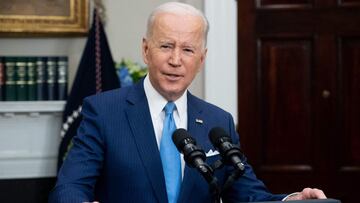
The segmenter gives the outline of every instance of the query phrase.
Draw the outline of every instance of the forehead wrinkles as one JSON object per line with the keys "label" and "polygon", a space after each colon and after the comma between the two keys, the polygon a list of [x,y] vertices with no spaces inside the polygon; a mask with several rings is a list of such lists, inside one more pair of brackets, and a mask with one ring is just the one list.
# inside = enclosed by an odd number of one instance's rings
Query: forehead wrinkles
{"label": "forehead wrinkles", "polygon": [[201,18],[196,16],[182,15],[181,16],[177,15],[164,13],[165,14],[157,14],[159,15],[154,22],[153,27],[151,38],[156,41],[161,40],[161,41],[166,40],[176,40],[177,42],[190,44],[195,45],[201,45],[203,42],[203,27],[202,23]]}

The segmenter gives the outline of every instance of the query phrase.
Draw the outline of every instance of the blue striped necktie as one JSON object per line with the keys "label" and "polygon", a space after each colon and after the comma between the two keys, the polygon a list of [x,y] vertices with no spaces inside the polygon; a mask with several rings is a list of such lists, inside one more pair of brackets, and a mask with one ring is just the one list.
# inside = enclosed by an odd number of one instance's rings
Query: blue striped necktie
{"label": "blue striped necktie", "polygon": [[162,136],[160,144],[160,152],[165,179],[166,187],[167,194],[169,203],[176,203],[178,198],[179,193],[181,184],[181,168],[180,155],[174,144],[172,140],[172,134],[176,129],[176,125],[173,116],[173,112],[176,105],[172,102],[168,102],[164,108],[165,114],[164,124],[163,127]]}

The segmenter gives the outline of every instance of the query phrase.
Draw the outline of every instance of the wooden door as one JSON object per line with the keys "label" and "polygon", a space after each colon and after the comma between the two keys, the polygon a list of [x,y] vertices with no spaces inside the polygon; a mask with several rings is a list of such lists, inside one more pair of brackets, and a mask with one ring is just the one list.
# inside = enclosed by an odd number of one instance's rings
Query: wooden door
{"label": "wooden door", "polygon": [[344,203],[357,202],[360,179],[360,0],[238,0],[238,84],[239,130],[242,146],[257,174],[274,193],[287,193],[297,191],[307,186],[322,188],[329,197],[341,199]]}

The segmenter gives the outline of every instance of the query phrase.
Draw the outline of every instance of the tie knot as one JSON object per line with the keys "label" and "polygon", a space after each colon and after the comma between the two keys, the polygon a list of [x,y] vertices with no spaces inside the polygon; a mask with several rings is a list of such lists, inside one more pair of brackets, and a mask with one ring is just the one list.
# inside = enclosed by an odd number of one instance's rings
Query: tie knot
{"label": "tie knot", "polygon": [[165,114],[172,114],[173,111],[175,107],[175,103],[173,102],[168,102],[165,106],[164,108],[165,112]]}

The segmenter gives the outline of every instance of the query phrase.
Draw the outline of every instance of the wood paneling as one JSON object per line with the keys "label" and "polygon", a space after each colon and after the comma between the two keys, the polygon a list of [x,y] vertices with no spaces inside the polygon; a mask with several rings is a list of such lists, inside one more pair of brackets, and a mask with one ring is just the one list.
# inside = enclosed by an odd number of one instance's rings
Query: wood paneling
{"label": "wood paneling", "polygon": [[345,6],[360,6],[360,1],[358,0],[340,0],[338,1],[340,5]]}
{"label": "wood paneling", "polygon": [[48,196],[52,188],[55,186],[56,178],[32,178],[30,179],[4,179],[0,180],[0,198],[1,202],[17,203],[21,202],[32,203],[48,203]]}
{"label": "wood paneling", "polygon": [[305,187],[317,187],[323,189],[328,197],[339,198],[344,203],[357,202],[357,189],[351,184],[360,182],[360,41],[360,1],[348,0],[313,0],[309,1],[283,0],[243,0],[238,2],[238,88],[239,130],[242,146],[257,174],[274,193],[286,193],[298,191]]}
{"label": "wood paneling", "polygon": [[[304,161],[304,156],[311,157],[312,151],[308,148],[304,148],[301,146],[311,146],[311,141],[310,136],[311,128],[309,120],[311,120],[310,109],[309,103],[311,94],[310,90],[311,64],[311,41],[278,39],[272,40],[267,39],[260,41],[259,54],[259,66],[261,94],[260,99],[263,118],[262,123],[264,145],[261,147],[264,159],[262,163],[268,166],[274,165],[274,168],[278,168],[282,165],[309,165],[308,161]],[[293,142],[295,139],[298,144],[294,146],[287,144]]]}
{"label": "wood paneling", "polygon": [[306,6],[311,5],[312,1],[313,0],[295,0],[291,1],[285,0],[257,0],[257,7],[260,8],[291,8],[302,7]]}
{"label": "wood paneling", "polygon": [[340,65],[340,79],[342,83],[342,93],[343,105],[340,107],[343,107],[343,123],[342,134],[344,135],[344,139],[342,147],[342,151],[343,169],[351,169],[360,171],[360,110],[360,39],[356,38],[354,39],[345,39],[341,40],[340,49],[341,56]]}

